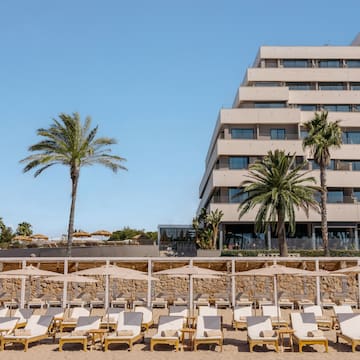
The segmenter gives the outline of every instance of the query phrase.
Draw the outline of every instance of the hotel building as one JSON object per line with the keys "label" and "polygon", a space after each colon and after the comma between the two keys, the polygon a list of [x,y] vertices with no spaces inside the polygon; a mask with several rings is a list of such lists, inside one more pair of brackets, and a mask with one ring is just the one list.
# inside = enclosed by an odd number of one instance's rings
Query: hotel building
{"label": "hotel building", "polygon": [[[339,120],[343,133],[343,144],[340,148],[331,152],[331,163],[327,171],[329,244],[332,249],[359,249],[360,207],[360,35],[349,46],[265,46],[261,47],[252,67],[247,69],[244,79],[237,92],[232,108],[220,110],[206,158],[206,167],[200,186],[200,198],[199,211],[203,206],[210,211],[217,209],[222,210],[224,214],[221,225],[220,247],[246,249],[277,248],[277,240],[271,231],[265,234],[255,234],[254,227],[255,211],[250,212],[240,219],[238,210],[240,199],[234,196],[239,191],[239,185],[245,178],[249,165],[262,158],[270,150],[280,149],[290,153],[296,153],[297,161],[309,160],[308,168],[319,184],[319,171],[308,151],[303,149],[302,140],[306,134],[302,124],[313,118],[316,111],[328,110],[328,121]],[[320,214],[312,211],[308,218],[303,211],[297,211],[296,216],[296,234],[288,238],[289,248],[321,248]]]}

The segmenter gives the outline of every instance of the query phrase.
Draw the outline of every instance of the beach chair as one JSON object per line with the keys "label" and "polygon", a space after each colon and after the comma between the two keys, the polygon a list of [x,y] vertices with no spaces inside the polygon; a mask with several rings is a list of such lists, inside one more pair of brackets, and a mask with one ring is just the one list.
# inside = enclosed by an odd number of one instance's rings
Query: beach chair
{"label": "beach chair", "polygon": [[326,296],[326,297],[324,296],[321,301],[321,307],[324,309],[330,309],[330,308],[332,309],[336,304],[330,297]]}
{"label": "beach chair", "polygon": [[181,316],[187,319],[189,315],[189,311],[187,307],[188,306],[176,306],[172,305],[174,306],[169,306],[169,316]]}
{"label": "beach chair", "polygon": [[218,308],[226,308],[230,307],[230,302],[228,297],[221,295],[217,296],[216,295],[215,302],[215,307]]}
{"label": "beach chair", "polygon": [[201,294],[194,300],[194,304],[195,308],[198,308],[200,306],[210,306],[209,299],[209,295],[207,294]]}
{"label": "beach chair", "polygon": [[163,297],[156,297],[152,302],[152,308],[167,308],[168,306],[168,301]]}
{"label": "beach chair", "polygon": [[4,348],[3,347],[2,342],[3,337],[7,335],[9,335],[15,330],[18,319],[17,318],[5,317],[0,317],[0,349]]}
{"label": "beach chair", "polygon": [[66,313],[65,314],[64,319],[60,324],[59,328],[60,332],[63,332],[65,328],[66,329],[73,329],[76,327],[77,323],[79,317],[88,317],[90,314],[89,310],[85,308],[81,307],[76,307],[71,309]]}
{"label": "beach chair", "polygon": [[84,300],[81,298],[74,298],[70,300],[69,300],[67,304],[68,308],[80,307],[84,307],[86,304],[85,300]]}
{"label": "beach chair", "polygon": [[333,305],[334,316],[335,314],[333,321],[333,327],[334,329],[339,328],[338,314],[344,314],[342,313],[351,314],[353,313],[353,310],[351,306],[349,305],[335,305],[334,307]]}
{"label": "beach chair", "polygon": [[19,308],[10,312],[11,316],[11,317],[18,318],[17,327],[17,328],[21,328],[25,326],[26,325],[28,320],[33,314],[33,310],[31,309],[19,309]]}
{"label": "beach chair", "polygon": [[198,315],[201,316],[214,316],[218,315],[218,309],[214,307],[206,306],[199,306],[198,309]]}
{"label": "beach chair", "polygon": [[278,306],[281,308],[291,308],[293,311],[294,307],[294,302],[288,298],[286,297],[281,297],[278,301]]}
{"label": "beach chair", "polygon": [[4,307],[11,309],[14,309],[19,308],[19,301],[16,299],[10,299],[12,300],[7,300],[3,302]]}
{"label": "beach chair", "polygon": [[91,339],[90,330],[95,330],[100,328],[100,324],[101,318],[97,316],[80,316],[77,321],[75,329],[69,334],[64,335],[60,337],[59,342],[59,351],[63,351],[63,345],[67,343],[77,343],[82,344],[84,352],[88,350],[87,349],[88,341]]}
{"label": "beach chair", "polygon": [[134,312],[140,312],[143,314],[142,321],[142,328],[145,332],[149,330],[149,329],[153,324],[154,323],[153,318],[153,313],[151,308],[143,306],[137,306],[134,308]]}
{"label": "beach chair", "polygon": [[270,316],[273,328],[274,327],[288,327],[288,321],[283,318],[282,316],[280,307],[279,307],[272,305],[266,305],[262,306],[262,315],[265,316]]}
{"label": "beach chair", "polygon": [[97,298],[92,298],[94,299],[90,300],[90,306],[91,310],[93,308],[104,308],[105,302],[104,304],[104,300]]}
{"label": "beach chair", "polygon": [[246,318],[249,316],[252,316],[252,307],[253,306],[250,305],[246,306],[237,306],[234,308],[233,315],[233,326],[235,330],[242,329],[247,327],[247,322]]}
{"label": "beach chair", "polygon": [[217,315],[215,316],[197,316],[197,325],[195,334],[194,339],[194,351],[197,351],[198,346],[201,344],[214,344],[219,346],[222,352],[223,339],[222,322],[222,317]]}
{"label": "beach chair", "polygon": [[178,297],[173,301],[173,305],[176,306],[187,306],[188,302],[182,297]]}
{"label": "beach chair", "polygon": [[114,329],[116,328],[118,321],[118,320],[120,313],[124,312],[126,310],[123,308],[108,308],[106,312],[107,313],[103,315],[101,319],[101,328]]}
{"label": "beach chair", "polygon": [[262,297],[262,298],[257,299],[257,301],[259,309],[261,309],[263,306],[268,305],[273,305],[273,301],[266,297]]}
{"label": "beach chair", "polygon": [[328,352],[328,341],[321,330],[319,330],[314,313],[291,313],[291,323],[294,330],[293,338],[294,342],[298,344],[299,352],[302,352],[303,345],[323,345],[325,348],[325,352]]}
{"label": "beach chair", "polygon": [[235,305],[239,307],[248,306],[253,306],[253,300],[249,300],[251,299],[245,294],[241,294],[237,299],[236,298]]}
{"label": "beach chair", "polygon": [[342,305],[348,305],[352,307],[357,308],[357,302],[351,298],[345,298],[340,300],[339,299],[339,304]]}
{"label": "beach chair", "polygon": [[53,339],[55,340],[55,336],[57,331],[59,331],[60,325],[63,320],[64,316],[65,309],[55,307],[53,308],[48,308],[46,311],[44,315],[47,316],[51,316],[53,319],[51,324],[49,328],[50,329],[50,333],[53,335]]}
{"label": "beach chair", "polygon": [[62,307],[62,302],[59,298],[53,297],[50,298],[46,300],[46,305],[47,303],[48,308],[53,307]]}
{"label": "beach chair", "polygon": [[31,300],[27,302],[27,308],[31,309],[38,308],[42,309],[46,304],[46,303],[43,299],[39,298],[32,298]]}
{"label": "beach chair", "polygon": [[117,308],[115,307],[122,308],[127,308],[128,306],[128,299],[127,299],[124,297],[117,297],[116,299],[111,301],[111,307]]}
{"label": "beach chair", "polygon": [[182,336],[181,330],[183,327],[183,316],[160,316],[159,320],[157,333],[151,338],[150,343],[150,350],[153,351],[156,344],[166,344],[175,347],[175,351],[179,351],[179,345],[181,334]]}
{"label": "beach chair", "polygon": [[132,350],[133,344],[141,339],[144,339],[144,335],[141,330],[142,326],[142,322],[143,314],[140,312],[121,312],[118,319],[116,331],[113,333],[105,337],[103,347],[105,352],[109,349],[109,345],[114,344],[127,344],[130,350]]}
{"label": "beach chair", "polygon": [[338,318],[340,329],[339,333],[337,331],[336,338],[338,344],[340,337],[345,341],[351,345],[352,352],[356,352],[356,346],[360,344],[360,314],[343,313],[339,313]]}
{"label": "beach chair", "polygon": [[9,308],[5,307],[3,308],[1,308],[0,311],[0,318],[4,317],[8,317],[10,313],[10,312]]}
{"label": "beach chair", "polygon": [[302,310],[303,308],[303,306],[315,305],[314,301],[310,299],[304,298],[302,298],[296,301],[296,306],[297,304],[298,309]]}
{"label": "beach chair", "polygon": [[316,321],[318,325],[318,327],[323,327],[331,329],[332,327],[332,319],[329,317],[324,316],[323,313],[322,309],[320,305],[307,305],[309,306],[304,306],[303,309],[304,313],[313,313],[315,316]]}
{"label": "beach chair", "polygon": [[49,337],[49,328],[53,319],[52,316],[36,315],[32,315],[28,320],[24,329],[15,329],[13,334],[7,335],[4,336],[2,342],[2,350],[4,350],[6,344],[10,343],[14,344],[19,343],[24,345],[24,351],[28,351],[28,345],[34,342],[38,342]]}
{"label": "beach chair", "polygon": [[271,319],[269,316],[248,316],[247,319],[247,339],[249,346],[250,352],[253,352],[254,345],[273,345],[275,348],[276,353],[279,351],[278,342],[278,334],[273,329]]}

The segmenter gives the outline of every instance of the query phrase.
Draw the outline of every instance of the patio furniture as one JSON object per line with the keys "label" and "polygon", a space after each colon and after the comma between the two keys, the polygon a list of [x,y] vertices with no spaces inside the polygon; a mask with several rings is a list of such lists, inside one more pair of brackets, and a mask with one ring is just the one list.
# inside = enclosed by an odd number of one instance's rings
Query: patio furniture
{"label": "patio furniture", "polygon": [[247,327],[247,318],[248,316],[252,316],[252,307],[253,306],[250,305],[246,306],[236,306],[233,312],[233,326],[235,330],[242,329]]}
{"label": "patio furniture", "polygon": [[269,316],[250,316],[246,318],[247,320],[247,339],[249,344],[250,352],[253,352],[254,345],[273,345],[275,348],[276,353],[279,351],[278,342],[278,335],[273,329],[271,319]]}
{"label": "patio furniture", "polygon": [[179,350],[179,343],[181,334],[181,330],[183,327],[183,316],[160,316],[159,320],[157,333],[151,338],[150,345],[150,350],[153,351],[155,346],[159,344],[164,344],[174,346],[176,352]]}
{"label": "patio furniture", "polygon": [[136,306],[134,309],[135,312],[140,312],[143,314],[142,321],[142,329],[144,329],[144,331],[148,331],[151,326],[154,324],[153,317],[152,309],[148,307],[142,306]]}
{"label": "patio furniture", "polygon": [[351,345],[352,352],[356,352],[356,346],[360,344],[360,314],[338,313],[338,318],[340,330],[336,335],[337,343],[339,342],[339,337],[345,341]]}
{"label": "patio furniture", "polygon": [[214,344],[219,346],[222,352],[223,339],[222,324],[222,317],[217,315],[213,316],[197,316],[197,326],[193,342],[194,351],[197,351],[199,344]]}
{"label": "patio furniture", "polygon": [[303,309],[304,313],[312,313],[316,316],[315,317],[318,327],[324,327],[330,329],[332,328],[332,319],[323,315],[323,312],[320,305],[307,305],[309,306],[304,306]]}

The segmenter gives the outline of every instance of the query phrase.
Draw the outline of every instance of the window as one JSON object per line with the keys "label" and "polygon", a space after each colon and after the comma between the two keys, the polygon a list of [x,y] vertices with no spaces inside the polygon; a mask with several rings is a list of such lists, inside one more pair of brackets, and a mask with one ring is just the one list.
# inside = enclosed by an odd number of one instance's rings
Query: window
{"label": "window", "polygon": [[240,193],[240,188],[228,188],[229,203],[239,203],[245,200],[248,196],[248,194],[246,193]]}
{"label": "window", "polygon": [[319,62],[318,63],[320,68],[339,68],[340,66],[340,60],[319,60]]}
{"label": "window", "polygon": [[284,59],[283,62],[283,67],[286,68],[305,68],[310,67],[310,63],[309,60],[297,59]]}
{"label": "window", "polygon": [[254,81],[253,86],[258,87],[276,87],[280,86],[280,83],[278,82],[255,82]]}
{"label": "window", "polygon": [[289,90],[313,90],[314,88],[314,86],[310,83],[300,82],[298,83],[286,83],[286,86],[289,87]]}
{"label": "window", "polygon": [[298,107],[299,107],[301,111],[311,111],[315,112],[317,110],[317,106],[312,104],[299,104]]}
{"label": "window", "polygon": [[343,189],[333,189],[332,190],[328,190],[327,198],[327,202],[330,203],[343,203],[344,201]]}
{"label": "window", "polygon": [[345,90],[345,87],[343,83],[319,83],[319,90]]}
{"label": "window", "polygon": [[231,138],[234,139],[254,139],[254,129],[250,128],[233,128],[229,131],[231,132]]}
{"label": "window", "polygon": [[342,135],[343,144],[360,144],[360,131],[346,131],[348,132],[343,132]]}
{"label": "window", "polygon": [[353,160],[351,161],[352,163],[352,170],[355,171],[360,171],[360,161]]}
{"label": "window", "polygon": [[285,129],[281,128],[272,128],[274,129],[270,129],[270,138],[273,140],[284,140],[285,138]]}
{"label": "window", "polygon": [[357,200],[357,202],[360,202],[360,189],[358,188],[354,188],[353,191],[353,198]]}
{"label": "window", "polygon": [[285,108],[285,103],[281,102],[274,102],[276,103],[268,102],[262,102],[260,103],[254,103],[254,108]]}
{"label": "window", "polygon": [[351,68],[359,68],[360,66],[360,60],[347,60],[346,62],[348,67]]}
{"label": "window", "polygon": [[350,105],[346,105],[340,104],[342,105],[324,105],[322,106],[324,110],[332,112],[349,112],[351,111],[351,107]]}
{"label": "window", "polygon": [[265,59],[265,67],[268,68],[277,68],[278,66],[278,60],[276,59]]}
{"label": "window", "polygon": [[303,129],[301,129],[300,132],[300,139],[305,139],[308,135],[308,131]]}
{"label": "window", "polygon": [[360,90],[360,83],[351,83],[350,86],[351,90]]}
{"label": "window", "polygon": [[[312,159],[307,161],[311,164],[312,171],[313,170],[317,170],[319,169],[319,165]],[[335,160],[332,159],[327,167],[328,170],[335,170]]]}
{"label": "window", "polygon": [[249,164],[249,158],[247,157],[229,157],[229,169],[247,169]]}

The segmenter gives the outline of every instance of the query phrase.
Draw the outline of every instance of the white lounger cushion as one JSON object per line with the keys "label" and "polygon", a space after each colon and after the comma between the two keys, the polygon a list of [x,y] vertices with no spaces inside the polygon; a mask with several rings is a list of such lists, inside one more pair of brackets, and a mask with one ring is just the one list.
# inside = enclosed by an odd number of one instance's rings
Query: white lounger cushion
{"label": "white lounger cushion", "polygon": [[234,312],[234,319],[235,321],[239,321],[244,319],[249,316],[252,316],[252,309],[251,305],[247,306],[243,306],[235,307]]}
{"label": "white lounger cushion", "polygon": [[294,335],[300,339],[325,339],[324,335],[316,337],[310,336],[309,337],[309,333],[319,330],[318,329],[318,327],[314,313],[291,313],[291,318],[292,326],[294,330]]}
{"label": "white lounger cushion", "polygon": [[208,306],[199,306],[198,308],[199,312],[199,316],[214,316],[218,315],[218,311],[217,308],[215,308]]}
{"label": "white lounger cushion", "polygon": [[150,323],[153,319],[153,314],[151,309],[147,307],[143,306],[136,306],[134,309],[135,312],[141,312],[143,315],[142,322],[145,324]]}
{"label": "white lounger cushion", "polygon": [[170,330],[175,330],[177,335],[178,336],[167,337],[170,339],[174,339],[179,338],[181,334],[181,330],[183,327],[183,317],[181,316],[160,316],[159,319],[158,329],[157,333],[152,337],[155,338],[164,338],[166,337],[162,336],[163,331]]}
{"label": "white lounger cushion", "polygon": [[187,306],[170,306],[169,309],[169,315],[172,316],[181,316],[185,318],[189,317],[188,316],[188,310]]}
{"label": "white lounger cushion", "polygon": [[7,331],[2,334],[5,335],[6,335],[11,333],[13,329],[15,329],[18,319],[17,318],[9,317],[0,317],[0,328],[1,330],[5,330]]}
{"label": "white lounger cushion", "polygon": [[[85,333],[90,330],[92,329],[96,329],[100,328],[100,325],[101,317],[97,316],[80,316],[77,321],[77,324],[75,329],[74,329],[72,334],[70,334],[60,337],[63,339],[68,339],[68,338],[72,339],[77,338],[82,339],[86,337]],[[84,333],[84,336],[79,334]]]}
{"label": "white lounger cushion", "polygon": [[[126,339],[133,338],[137,336],[141,333],[141,327],[143,315],[141,312],[121,312],[118,320],[116,332],[108,336],[109,339],[114,338],[122,338]],[[129,332],[129,334],[119,335],[117,334],[122,331]]]}
{"label": "white lounger cushion", "polygon": [[333,308],[335,315],[346,313],[350,314],[354,312],[353,311],[350,305],[335,305],[337,306],[333,306]]}
{"label": "white lounger cushion", "polygon": [[22,338],[29,339],[47,334],[48,330],[49,327],[53,318],[52,316],[51,316],[32,315],[28,320],[24,329],[26,333],[27,332],[28,332],[32,335],[22,335],[18,336],[12,335],[8,335],[3,338],[8,339],[15,339]]}
{"label": "white lounger cushion", "polygon": [[272,331],[273,329],[271,319],[269,316],[249,316],[251,317],[247,317],[247,325],[248,337],[253,340],[274,340],[274,337],[265,338],[265,337],[260,336],[260,333],[264,331]]}
{"label": "white lounger cushion", "polygon": [[[222,338],[221,327],[221,316],[214,315],[216,316],[198,316],[197,321],[197,325],[195,337],[196,339],[203,338],[212,338],[217,339]],[[211,335],[213,334],[217,334],[215,336]]]}
{"label": "white lounger cushion", "polygon": [[345,313],[341,314],[341,312],[338,316],[338,317],[340,328],[342,334],[347,336],[352,339],[360,339],[360,314],[351,314]]}

